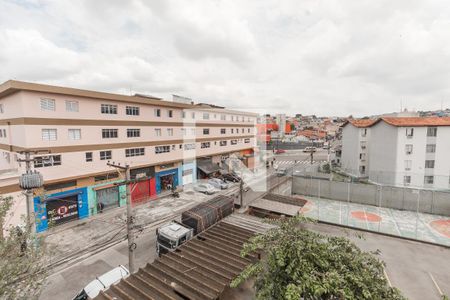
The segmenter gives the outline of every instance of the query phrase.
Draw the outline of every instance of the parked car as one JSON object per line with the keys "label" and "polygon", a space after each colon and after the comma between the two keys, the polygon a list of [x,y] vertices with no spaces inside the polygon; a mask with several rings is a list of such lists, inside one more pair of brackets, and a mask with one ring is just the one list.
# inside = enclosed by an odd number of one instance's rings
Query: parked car
{"label": "parked car", "polygon": [[287,175],[287,168],[281,167],[277,169],[276,174],[276,175],[280,177],[283,176]]}
{"label": "parked car", "polygon": [[277,149],[275,152],[275,154],[279,154],[286,153],[286,150],[282,149]]}
{"label": "parked car", "polygon": [[223,180],[219,178],[212,178],[208,180],[208,184],[209,184],[215,187],[215,188],[222,189],[228,189],[229,185],[228,183],[227,183]]}
{"label": "parked car", "polygon": [[314,147],[309,146],[309,147],[304,148],[303,151],[304,152],[316,152],[316,148]]}
{"label": "parked car", "polygon": [[216,192],[215,187],[208,183],[199,183],[195,185],[194,188],[195,191],[210,195],[215,193]]}
{"label": "parked car", "polygon": [[85,286],[72,300],[82,300],[91,299],[97,296],[100,292],[108,289],[111,285],[116,284],[122,279],[127,278],[130,274],[127,268],[120,264],[119,266],[98,277]]}

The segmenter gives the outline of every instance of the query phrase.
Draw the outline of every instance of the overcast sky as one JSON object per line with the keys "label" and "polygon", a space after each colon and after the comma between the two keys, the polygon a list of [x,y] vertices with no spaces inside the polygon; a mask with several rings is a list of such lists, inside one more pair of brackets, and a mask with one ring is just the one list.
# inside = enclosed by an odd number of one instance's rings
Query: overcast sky
{"label": "overcast sky", "polygon": [[360,116],[400,110],[400,100],[405,108],[425,110],[450,107],[450,6],[448,1],[380,0],[290,1],[268,0],[185,1],[153,0],[144,1],[98,0],[70,1],[0,0],[0,81],[15,79],[121,93],[146,93],[170,99],[173,93],[193,98],[197,102],[209,102],[233,108],[273,113],[280,112],[325,115]]}

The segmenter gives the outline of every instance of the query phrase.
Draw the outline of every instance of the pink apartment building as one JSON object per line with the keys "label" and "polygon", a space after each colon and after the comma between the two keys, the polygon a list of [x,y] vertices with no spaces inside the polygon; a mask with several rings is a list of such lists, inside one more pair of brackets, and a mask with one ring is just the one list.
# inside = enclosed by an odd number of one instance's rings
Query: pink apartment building
{"label": "pink apartment building", "polygon": [[16,160],[24,157],[23,151],[42,151],[34,156],[33,168],[42,174],[45,182],[43,190],[35,191],[34,205],[38,220],[38,231],[46,230],[48,219],[52,217],[56,224],[97,214],[98,210],[125,205],[125,187],[112,184],[123,179],[121,174],[107,165],[108,161],[130,165],[132,177],[146,177],[133,192],[133,201],[138,202],[149,198],[170,187],[194,182],[215,172],[229,155],[234,154],[250,167],[254,164],[253,151],[255,144],[255,128],[257,114],[226,109],[208,105],[168,101],[142,95],[130,96],[16,81],[8,81],[0,85],[0,193],[4,196],[13,196],[15,200],[14,215],[8,222],[15,224],[21,214],[26,214],[26,202],[18,184],[19,176],[25,172],[25,164]]}

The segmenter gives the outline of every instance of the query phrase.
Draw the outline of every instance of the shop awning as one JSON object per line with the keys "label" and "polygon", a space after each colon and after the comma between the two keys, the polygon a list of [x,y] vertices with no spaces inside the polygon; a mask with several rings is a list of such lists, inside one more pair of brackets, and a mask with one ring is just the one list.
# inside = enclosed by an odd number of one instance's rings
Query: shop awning
{"label": "shop awning", "polygon": [[198,161],[197,164],[197,168],[207,175],[217,172],[220,170],[220,167],[216,164],[211,163],[213,162],[207,161]]}

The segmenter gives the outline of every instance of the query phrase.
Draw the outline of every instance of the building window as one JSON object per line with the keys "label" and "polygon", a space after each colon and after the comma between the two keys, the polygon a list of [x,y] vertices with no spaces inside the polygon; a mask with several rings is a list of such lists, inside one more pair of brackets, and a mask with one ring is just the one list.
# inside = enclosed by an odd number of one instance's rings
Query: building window
{"label": "building window", "polygon": [[406,128],[406,134],[407,138],[412,138],[414,133],[414,128]]}
{"label": "building window", "polygon": [[361,149],[366,149],[367,145],[367,142],[365,141],[361,141],[360,143]]}
{"label": "building window", "polygon": [[227,141],[220,141],[220,146],[227,146]]}
{"label": "building window", "polygon": [[186,118],[186,113],[183,109],[182,114],[182,118]]}
{"label": "building window", "polygon": [[196,133],[196,129],[194,128],[190,128],[190,132],[193,137]]}
{"label": "building window", "polygon": [[104,114],[117,114],[117,105],[107,104],[101,104],[101,113]]}
{"label": "building window", "polygon": [[361,136],[364,137],[367,135],[367,128],[363,128],[362,130],[361,128]]}
{"label": "building window", "polygon": [[161,117],[161,109],[158,108],[154,110],[155,116],[157,117]]}
{"label": "building window", "polygon": [[426,147],[426,153],[435,153],[436,151],[436,144],[427,144]]}
{"label": "building window", "polygon": [[171,118],[173,117],[173,110],[168,110],[168,117]]}
{"label": "building window", "polygon": [[435,160],[425,160],[425,168],[434,168],[435,164]]}
{"label": "building window", "polygon": [[0,104],[0,113],[4,113],[4,108],[3,104]]}
{"label": "building window", "polygon": [[158,154],[162,153],[166,153],[170,152],[170,146],[166,145],[168,146],[156,146],[155,149],[155,153]]}
{"label": "building window", "polygon": [[108,160],[112,159],[112,151],[110,150],[106,150],[108,151],[100,151],[100,160]]}
{"label": "building window", "polygon": [[156,128],[155,131],[156,136],[161,136],[162,134],[162,132],[160,128]]}
{"label": "building window", "polygon": [[42,98],[40,101],[40,104],[41,110],[54,111],[55,111],[55,100],[53,99]]}
{"label": "building window", "polygon": [[188,144],[184,144],[184,150],[194,150],[196,148],[196,144],[194,143],[190,143]]}
{"label": "building window", "polygon": [[168,136],[173,136],[173,129],[172,128],[168,128],[167,131]]}
{"label": "building window", "polygon": [[405,171],[410,171],[412,166],[412,160],[406,160],[404,161],[405,165]]}
{"label": "building window", "polygon": [[75,180],[71,180],[73,181],[60,182],[52,184],[46,185],[44,185],[44,189],[47,191],[54,190],[60,190],[65,188],[74,187],[77,185],[77,181]]}
{"label": "building window", "polygon": [[45,167],[56,166],[61,165],[61,155],[52,155],[50,156],[35,157],[34,160],[34,167],[36,168]]}
{"label": "building window", "polygon": [[56,141],[57,139],[57,129],[42,129],[42,140],[47,141]]}
{"label": "building window", "polygon": [[205,120],[209,120],[210,118],[209,113],[203,113],[203,119]]}
{"label": "building window", "polygon": [[139,115],[140,113],[140,108],[136,106],[126,106],[126,115]]}
{"label": "building window", "polygon": [[239,128],[236,128],[236,134],[239,134]]}
{"label": "building window", "polygon": [[205,128],[204,130],[203,128],[203,134],[205,135],[209,135],[209,129]]}
{"label": "building window", "polygon": [[411,182],[411,176],[407,175],[409,176],[404,176],[404,185],[409,186]]}
{"label": "building window", "polygon": [[250,138],[246,138],[245,140],[244,138],[244,143],[250,143]]}
{"label": "building window", "polygon": [[93,153],[91,152],[86,152],[85,154],[86,162],[92,162],[93,160]]}
{"label": "building window", "polygon": [[247,133],[250,133],[251,129],[249,127],[247,130]]}
{"label": "building window", "polygon": [[99,175],[94,177],[94,181],[97,182],[101,181],[110,180],[116,178],[120,177],[118,176],[120,175],[116,172],[117,173],[110,173],[103,175]]}
{"label": "building window", "polygon": [[231,129],[231,133],[233,134],[234,133],[234,129],[232,127]]}
{"label": "building window", "polygon": [[140,129],[127,129],[127,136],[128,138],[133,137],[140,137]]}
{"label": "building window", "polygon": [[436,137],[437,135],[437,127],[428,127],[427,130],[427,136],[432,137]]}
{"label": "building window", "polygon": [[79,110],[79,102],[77,101],[66,100],[65,102],[66,104],[66,111],[71,112],[78,112]]}
{"label": "building window", "polygon": [[244,128],[241,128],[241,133],[244,133]]}
{"label": "building window", "polygon": [[118,138],[118,129],[102,129],[102,138]]}
{"label": "building window", "polygon": [[434,176],[424,176],[424,183],[427,184],[433,184],[434,182]]}
{"label": "building window", "polygon": [[231,121],[234,121],[234,116],[231,116]]}
{"label": "building window", "polygon": [[210,142],[203,142],[202,141],[201,146],[202,149],[206,148],[210,148]]}
{"label": "building window", "polygon": [[231,140],[230,143],[232,145],[236,145],[237,144],[237,140],[235,139],[233,140]]}
{"label": "building window", "polygon": [[226,134],[226,129],[224,128],[221,129],[221,134]]}
{"label": "building window", "polygon": [[81,129],[70,129],[69,128],[68,133],[69,140],[80,140],[81,138]]}
{"label": "building window", "polygon": [[360,174],[363,175],[365,174],[366,168],[365,166],[360,166],[359,169]]}
{"label": "building window", "polygon": [[366,155],[365,153],[360,153],[360,157],[359,155],[361,161],[365,161]]}
{"label": "building window", "polygon": [[125,153],[126,157],[142,156],[145,155],[145,148],[132,148],[130,149],[125,149]]}
{"label": "building window", "polygon": [[192,112],[191,114],[191,118],[194,119],[195,119],[195,112]]}
{"label": "building window", "polygon": [[405,153],[408,155],[412,154],[413,149],[413,145],[411,144],[406,144],[405,147]]}
{"label": "building window", "polygon": [[224,121],[226,120],[226,115],[222,114],[221,115],[221,120]]}
{"label": "building window", "polygon": [[6,130],[4,129],[0,129],[0,138],[1,138],[5,137],[6,139]]}

